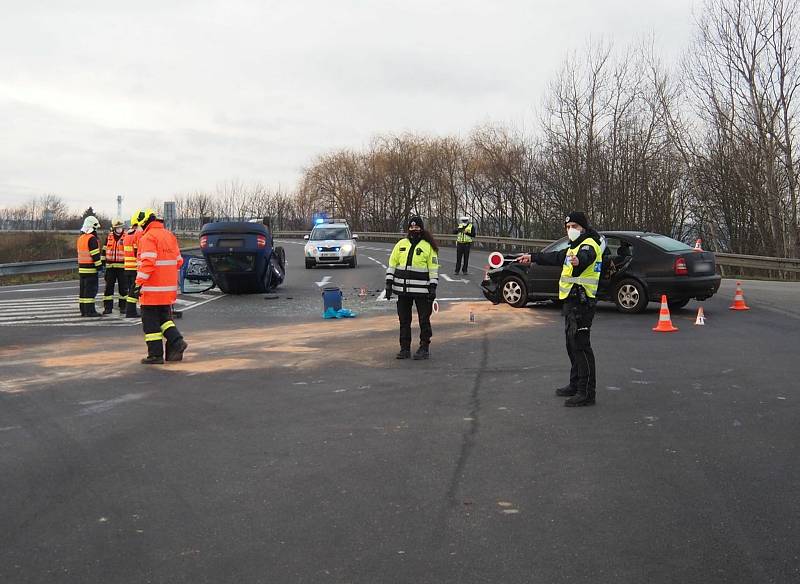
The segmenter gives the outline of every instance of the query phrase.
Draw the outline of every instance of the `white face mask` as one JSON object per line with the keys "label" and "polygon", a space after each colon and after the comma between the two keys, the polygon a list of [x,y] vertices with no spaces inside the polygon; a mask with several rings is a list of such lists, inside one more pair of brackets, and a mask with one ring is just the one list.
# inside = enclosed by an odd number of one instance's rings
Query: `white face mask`
{"label": "white face mask", "polygon": [[123,230],[123,228],[116,228],[115,227],[114,232],[118,235],[122,234]]}
{"label": "white face mask", "polygon": [[574,241],[580,237],[582,233],[579,229],[574,228],[570,228],[567,230],[567,234],[570,241]]}

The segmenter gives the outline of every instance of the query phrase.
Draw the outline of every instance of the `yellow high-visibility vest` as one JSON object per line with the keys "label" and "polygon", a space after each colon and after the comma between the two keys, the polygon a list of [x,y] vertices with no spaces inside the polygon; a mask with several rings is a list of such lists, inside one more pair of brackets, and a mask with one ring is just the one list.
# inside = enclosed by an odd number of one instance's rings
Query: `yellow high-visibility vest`
{"label": "yellow high-visibility vest", "polygon": [[474,239],[465,232],[472,231],[472,222],[466,225],[464,230],[458,232],[457,239],[457,243],[472,243]]}
{"label": "yellow high-visibility vest", "polygon": [[[559,299],[563,300],[568,296],[574,284],[582,285],[590,298],[595,298],[597,293],[602,267],[602,248],[593,238],[586,238],[578,244],[568,248],[559,282]],[[570,262],[571,257],[576,256],[581,246],[590,245],[596,252],[596,260],[591,264],[578,276],[573,276],[572,272],[574,267]]]}

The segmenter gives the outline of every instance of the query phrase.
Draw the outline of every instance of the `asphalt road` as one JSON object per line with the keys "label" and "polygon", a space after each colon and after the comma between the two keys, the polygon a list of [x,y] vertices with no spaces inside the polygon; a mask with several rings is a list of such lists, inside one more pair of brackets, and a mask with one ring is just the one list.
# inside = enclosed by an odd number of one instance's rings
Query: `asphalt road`
{"label": "asphalt road", "polygon": [[[362,244],[359,269],[303,269],[299,245],[286,243],[290,274],[277,299],[212,294],[194,303],[178,324],[191,346],[183,363],[148,368],[137,363],[145,347],[136,326],[29,324],[0,320],[0,582],[299,582],[495,583],[622,582],[799,582],[800,387],[791,366],[797,360],[798,284],[743,282],[750,312],[730,312],[734,283],[726,280],[717,296],[705,302],[706,327],[693,326],[696,303],[672,314],[678,333],[656,334],[657,306],[640,316],[620,316],[611,305],[601,305],[592,333],[598,364],[598,404],[593,408],[566,409],[551,390],[567,380],[561,315],[548,305],[514,309],[478,300],[445,301],[435,318],[431,361],[396,361],[397,325],[393,302],[358,297],[356,288],[381,289],[388,244]],[[10,304],[69,295],[68,283],[0,289],[0,319]],[[319,282],[339,284],[346,294],[345,305],[359,313],[356,319],[323,321]],[[477,298],[482,256],[475,254],[470,282],[441,282],[440,298]],[[444,249],[443,267],[452,266],[453,250]]]}

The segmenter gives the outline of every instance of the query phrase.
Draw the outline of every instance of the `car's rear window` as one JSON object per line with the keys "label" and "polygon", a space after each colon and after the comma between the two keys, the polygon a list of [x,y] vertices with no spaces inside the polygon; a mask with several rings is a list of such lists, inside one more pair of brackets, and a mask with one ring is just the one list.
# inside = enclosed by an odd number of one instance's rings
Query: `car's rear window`
{"label": "car's rear window", "polygon": [[255,270],[255,255],[253,254],[229,253],[231,254],[213,254],[209,255],[209,260],[215,272],[250,272]]}
{"label": "car's rear window", "polygon": [[653,234],[642,235],[642,239],[649,242],[666,251],[688,251],[692,249],[690,246],[682,242],[663,235]]}
{"label": "car's rear window", "polygon": [[347,240],[351,239],[349,229],[345,228],[314,228],[311,234],[310,240],[320,241],[321,240]]}

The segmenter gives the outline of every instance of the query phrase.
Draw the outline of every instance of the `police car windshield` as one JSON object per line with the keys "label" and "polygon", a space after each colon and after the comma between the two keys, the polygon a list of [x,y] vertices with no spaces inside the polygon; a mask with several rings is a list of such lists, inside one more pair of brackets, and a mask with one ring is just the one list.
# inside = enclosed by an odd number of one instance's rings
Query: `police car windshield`
{"label": "police car windshield", "polygon": [[666,251],[685,251],[693,249],[687,244],[663,235],[653,234],[642,235],[642,238],[651,243]]}
{"label": "police car windshield", "polygon": [[349,229],[342,227],[315,227],[310,236],[310,240],[320,241],[321,240],[347,240],[351,239]]}

